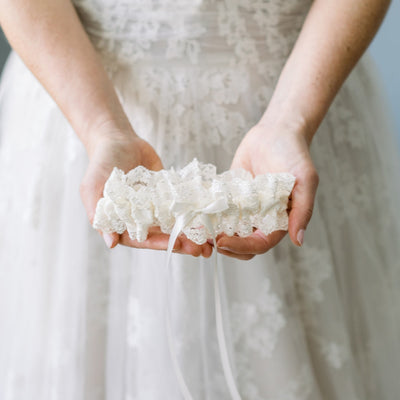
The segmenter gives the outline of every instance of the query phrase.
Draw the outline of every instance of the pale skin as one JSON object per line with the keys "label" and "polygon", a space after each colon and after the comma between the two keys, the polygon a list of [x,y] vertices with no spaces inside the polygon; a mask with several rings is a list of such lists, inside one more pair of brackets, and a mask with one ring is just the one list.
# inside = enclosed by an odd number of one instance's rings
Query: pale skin
{"label": "pale skin", "polygon": [[[378,29],[390,4],[390,0],[314,0],[295,46],[282,72],[268,107],[258,124],[245,135],[234,156],[231,168],[245,168],[255,175],[270,172],[289,172],[296,176],[296,183],[292,192],[288,231],[277,231],[267,236],[257,231],[247,238],[231,237],[221,235],[216,239],[219,253],[239,259],[250,259],[271,249],[288,233],[292,242],[297,246],[302,245],[306,228],[311,218],[319,179],[309,151],[315,133],[340,87],[367,47]],[[90,162],[80,188],[81,196],[91,224],[94,216],[96,203],[101,196],[104,184],[114,166],[127,171],[139,165],[155,170],[163,169],[162,162],[151,145],[140,138],[131,126],[97,54],[83,28],[70,0],[0,0],[0,23],[11,45],[56,102],[85,146]],[[154,227],[145,242],[132,241],[127,234],[103,235],[106,244],[112,248],[118,244],[135,247],[163,250],[167,248],[169,236]],[[197,245],[180,235],[174,247],[174,252],[209,257],[213,250],[212,244]]]}

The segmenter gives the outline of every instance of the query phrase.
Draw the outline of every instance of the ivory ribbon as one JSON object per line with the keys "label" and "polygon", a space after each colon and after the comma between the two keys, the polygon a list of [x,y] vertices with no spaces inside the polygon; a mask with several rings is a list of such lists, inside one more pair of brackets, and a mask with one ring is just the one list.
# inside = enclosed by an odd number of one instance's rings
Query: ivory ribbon
{"label": "ivory ribbon", "polygon": [[221,296],[220,293],[220,282],[218,265],[217,248],[214,229],[211,215],[225,210],[229,207],[224,199],[218,199],[204,209],[194,211],[192,210],[188,211],[184,204],[174,204],[173,209],[180,212],[176,217],[175,224],[171,232],[167,252],[167,289],[166,314],[166,328],[168,343],[174,370],[182,396],[186,400],[193,400],[193,396],[188,388],[183,376],[177,357],[174,344],[174,336],[172,330],[170,306],[170,292],[171,258],[173,247],[179,234],[196,216],[200,216],[202,222],[212,236],[214,245],[213,256],[214,271],[213,278],[214,282],[215,304],[216,322],[217,336],[221,360],[226,382],[231,396],[232,400],[242,400],[237,388],[235,380],[230,363],[228,353],[223,324]]}

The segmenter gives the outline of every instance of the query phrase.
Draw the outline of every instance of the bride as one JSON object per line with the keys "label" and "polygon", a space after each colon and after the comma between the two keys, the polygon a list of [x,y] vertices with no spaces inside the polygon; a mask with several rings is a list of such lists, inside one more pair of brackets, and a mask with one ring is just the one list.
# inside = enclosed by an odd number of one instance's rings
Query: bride
{"label": "bride", "polygon": [[240,397],[247,400],[395,400],[400,392],[400,276],[398,239],[400,235],[400,168],[394,138],[384,114],[367,53],[363,55],[388,9],[389,0],[322,1],[290,0],[284,2],[261,0],[0,0],[0,23],[13,49],[4,70],[0,90],[0,398],[6,400],[46,399],[171,400],[183,398],[168,347],[164,321],[167,276],[165,253],[170,236],[153,227],[146,242],[131,240],[127,234],[104,234],[92,228],[96,205],[114,165],[126,172],[139,165],[154,170],[183,167],[194,158],[216,165],[219,171],[241,167],[256,175],[272,172],[289,172],[297,178],[290,198],[288,232],[279,230],[267,236],[256,230],[250,237],[219,235],[216,248],[211,241],[199,246],[180,234],[172,253],[171,294],[170,303],[177,360],[193,399],[231,399],[221,364],[215,322],[211,254],[216,251],[221,269],[223,317],[230,360]]}

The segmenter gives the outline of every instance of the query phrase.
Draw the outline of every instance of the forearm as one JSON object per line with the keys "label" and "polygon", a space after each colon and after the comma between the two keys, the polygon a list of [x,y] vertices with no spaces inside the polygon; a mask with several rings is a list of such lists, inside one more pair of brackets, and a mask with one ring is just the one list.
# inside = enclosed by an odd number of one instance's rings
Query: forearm
{"label": "forearm", "polygon": [[111,82],[98,56],[82,26],[74,8],[70,0],[0,0],[0,23],[11,45],[56,102],[84,144],[88,148],[96,132],[95,128],[105,124],[115,125],[115,131],[131,132],[130,126]]}
{"label": "forearm", "polygon": [[271,124],[288,124],[304,132],[310,142],[335,96],[346,78],[368,46],[380,26],[391,0],[338,0],[334,1],[322,0],[315,0],[311,8],[295,46],[282,72],[267,110],[262,118],[260,123]]}

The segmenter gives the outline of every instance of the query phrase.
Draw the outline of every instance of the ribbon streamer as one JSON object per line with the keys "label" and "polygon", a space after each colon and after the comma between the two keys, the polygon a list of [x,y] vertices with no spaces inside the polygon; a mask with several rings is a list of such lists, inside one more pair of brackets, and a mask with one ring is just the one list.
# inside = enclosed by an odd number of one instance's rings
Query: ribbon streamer
{"label": "ribbon streamer", "polygon": [[[170,287],[171,265],[171,258],[173,247],[180,232],[198,215],[200,215],[202,222],[212,236],[214,245],[213,257],[214,271],[213,279],[214,283],[215,306],[217,337],[219,346],[220,356],[225,378],[232,400],[242,400],[237,387],[229,359],[223,324],[222,307],[220,288],[220,282],[218,265],[217,248],[215,234],[210,213],[211,214],[225,210],[228,207],[226,203],[218,200],[201,210],[183,212],[176,217],[176,221],[170,235],[167,252],[167,284],[166,319],[166,328],[168,343],[174,370],[178,382],[179,388],[184,400],[194,400],[188,388],[183,376],[177,357],[174,344],[171,320],[170,303]],[[177,209],[185,209],[180,205],[175,205]]]}

